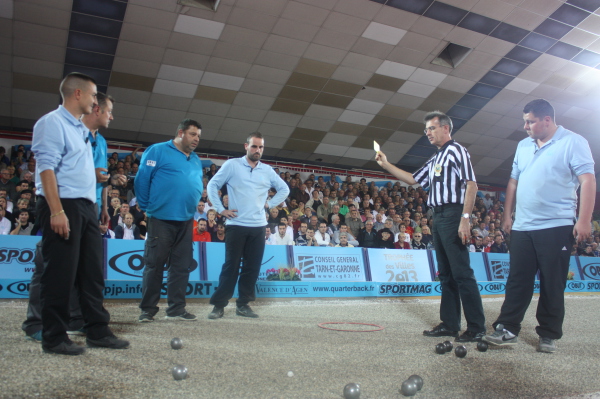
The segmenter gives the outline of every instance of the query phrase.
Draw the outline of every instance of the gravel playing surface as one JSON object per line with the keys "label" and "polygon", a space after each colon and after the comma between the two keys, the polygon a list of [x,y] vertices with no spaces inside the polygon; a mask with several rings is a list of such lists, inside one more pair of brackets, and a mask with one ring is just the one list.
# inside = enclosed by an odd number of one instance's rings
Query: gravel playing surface
{"label": "gravel playing surface", "polygon": [[[361,398],[403,398],[398,389],[409,375],[418,374],[424,378],[424,387],[414,398],[600,398],[600,341],[596,335],[600,328],[599,308],[600,295],[568,296],[564,335],[555,354],[536,353],[537,336],[534,331],[537,299],[533,300],[525,320],[518,345],[512,348],[492,348],[484,353],[478,352],[474,343],[466,344],[469,353],[461,360],[452,353],[437,355],[433,347],[448,338],[426,338],[420,333],[438,323],[439,300],[354,300],[257,302],[252,307],[261,317],[255,320],[235,316],[234,306],[227,306],[224,319],[210,320],[206,318],[212,307],[205,302],[189,302],[187,310],[197,315],[198,321],[165,321],[161,311],[153,323],[137,324],[137,302],[106,302],[112,317],[112,327],[117,335],[132,342],[129,350],[89,349],[84,355],[72,357],[44,354],[39,344],[26,341],[20,327],[25,315],[26,301],[0,301],[0,398],[338,398],[342,398],[343,387],[351,381],[361,384]],[[377,332],[342,332],[318,328],[322,322],[351,322],[377,324],[385,328]],[[488,330],[499,312],[502,298],[484,299]],[[177,364],[185,365],[189,369],[188,379],[175,382],[170,369]],[[376,329],[371,326],[340,324],[326,327],[345,329]],[[183,349],[172,350],[169,343],[174,336],[183,339]],[[84,344],[84,339],[77,337],[73,340]]]}

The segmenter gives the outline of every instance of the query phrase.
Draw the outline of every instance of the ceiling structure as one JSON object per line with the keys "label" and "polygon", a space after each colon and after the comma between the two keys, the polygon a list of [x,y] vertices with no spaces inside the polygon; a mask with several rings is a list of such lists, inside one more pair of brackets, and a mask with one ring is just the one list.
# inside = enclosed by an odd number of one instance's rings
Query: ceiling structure
{"label": "ceiling structure", "polygon": [[[534,98],[546,98],[555,106],[557,123],[583,135],[589,141],[596,159],[600,159],[600,142],[594,117],[600,112],[600,0],[221,0],[216,12],[177,4],[177,0],[0,0],[0,130],[31,130],[36,119],[58,106],[58,84],[65,74],[76,70],[96,77],[99,88],[115,97],[114,120],[104,135],[116,141],[145,144],[167,140],[175,134],[177,123],[187,117],[198,120],[203,126],[199,152],[238,155],[249,132],[259,130],[265,137],[265,158],[336,167],[381,170],[374,161],[373,140],[377,140],[390,160],[400,167],[412,171],[424,163],[435,150],[424,136],[422,118],[427,111],[441,110],[452,116],[456,128],[452,137],[469,149],[479,182],[506,185],[517,143],[526,136],[522,126],[522,106]],[[455,68],[432,64],[433,59],[450,43],[473,49]]]}

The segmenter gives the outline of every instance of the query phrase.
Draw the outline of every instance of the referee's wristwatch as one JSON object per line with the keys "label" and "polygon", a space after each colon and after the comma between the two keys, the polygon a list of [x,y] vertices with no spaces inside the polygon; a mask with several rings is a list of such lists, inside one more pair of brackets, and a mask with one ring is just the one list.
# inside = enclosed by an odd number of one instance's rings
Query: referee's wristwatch
{"label": "referee's wristwatch", "polygon": [[468,213],[463,213],[462,216],[462,218],[467,219],[471,218],[470,217],[470,214]]}

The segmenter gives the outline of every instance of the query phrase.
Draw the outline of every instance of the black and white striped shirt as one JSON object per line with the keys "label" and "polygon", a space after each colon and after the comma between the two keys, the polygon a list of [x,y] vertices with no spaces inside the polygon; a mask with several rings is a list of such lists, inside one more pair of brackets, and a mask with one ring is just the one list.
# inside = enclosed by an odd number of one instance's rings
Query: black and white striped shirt
{"label": "black and white striped shirt", "polygon": [[418,170],[413,175],[414,179],[425,189],[429,188],[428,206],[440,206],[446,204],[463,204],[465,196],[467,181],[476,181],[469,154],[467,150],[461,145],[452,140],[450,140],[431,158]]}

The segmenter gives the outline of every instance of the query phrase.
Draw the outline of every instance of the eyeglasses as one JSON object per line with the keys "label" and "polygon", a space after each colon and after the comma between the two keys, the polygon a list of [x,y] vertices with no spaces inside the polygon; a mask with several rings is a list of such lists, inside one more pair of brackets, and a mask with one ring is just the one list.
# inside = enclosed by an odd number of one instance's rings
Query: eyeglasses
{"label": "eyeglasses", "polygon": [[426,134],[429,132],[427,131],[432,132],[436,129],[440,127],[444,126],[446,125],[435,126],[431,125],[433,126],[426,127],[424,130],[424,134]]}

